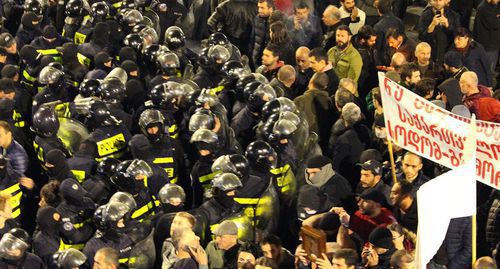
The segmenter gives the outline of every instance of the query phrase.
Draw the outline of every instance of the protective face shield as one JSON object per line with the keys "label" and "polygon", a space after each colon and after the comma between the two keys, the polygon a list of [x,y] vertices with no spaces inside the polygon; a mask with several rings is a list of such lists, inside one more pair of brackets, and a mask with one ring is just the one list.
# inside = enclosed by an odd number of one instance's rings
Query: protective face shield
{"label": "protective face shield", "polygon": [[228,49],[223,46],[219,45],[211,46],[208,50],[207,56],[208,58],[214,66],[216,70],[220,70],[225,63],[228,62],[231,57],[231,54]]}
{"label": "protective face shield", "polygon": [[71,269],[78,268],[86,262],[87,258],[83,253],[76,249],[72,248],[71,247],[70,249],[59,251],[53,255],[53,259],[58,267],[58,268],[65,269]]}
{"label": "protective face shield", "polygon": [[145,187],[142,181],[145,177],[150,177],[154,174],[151,168],[144,160],[135,159],[121,162],[118,166],[114,174],[111,178],[111,180],[120,190],[131,193],[138,193],[139,189]]}
{"label": "protective face shield", "polygon": [[89,110],[89,114],[88,117],[93,120],[96,124],[98,126],[105,126],[116,125],[120,122],[119,121],[111,115],[109,110],[105,103],[100,101],[94,101],[91,105]]}
{"label": "protective face shield", "polygon": [[25,2],[23,6],[24,12],[32,12],[36,14],[37,15],[43,15],[43,6],[41,2],[36,0],[29,0]]}
{"label": "protective face shield", "polygon": [[38,78],[38,82],[43,85],[55,85],[55,84],[59,85],[60,83],[61,78],[64,76],[64,72],[52,66],[46,66],[41,70],[39,75]]}
{"label": "protective face shield", "polygon": [[197,129],[199,130],[195,131],[191,137],[190,142],[195,144],[198,150],[199,151],[203,150],[207,150],[211,152],[210,153],[214,154],[217,150],[218,144],[218,137],[216,133],[211,130],[205,129]]}
{"label": "protective face shield", "polygon": [[225,155],[221,156],[215,160],[211,168],[212,172],[231,173],[235,174],[241,179],[246,178],[249,174],[250,169],[248,161],[246,157],[240,154],[234,154],[232,155]]}
{"label": "protective face shield", "polygon": [[37,110],[33,116],[33,120],[32,125],[34,132],[45,137],[51,137],[57,134],[59,127],[59,121],[55,111],[51,108],[46,106],[42,106]]}
{"label": "protective face shield", "polygon": [[124,13],[122,18],[125,25],[124,26],[132,27],[142,22],[143,21],[143,17],[140,11],[133,9],[129,9],[131,10],[128,10]]}
{"label": "protective face shield", "polygon": [[114,173],[117,167],[120,163],[120,161],[114,158],[105,158],[99,162],[96,169],[96,173],[100,174],[106,177],[107,178],[111,177]]}
{"label": "protective face shield", "polygon": [[289,143],[288,139],[291,139],[291,135],[297,130],[297,126],[290,121],[285,119],[282,119],[277,121],[274,125],[272,133],[268,138],[270,143],[275,146],[278,150],[282,151],[287,144]]}
{"label": "protective face shield", "polygon": [[7,233],[3,235],[2,239],[0,241],[0,257],[9,260],[17,260],[21,258],[29,247],[29,242],[28,244],[29,236],[26,231],[21,229],[17,228],[11,230]]}
{"label": "protective face shield", "polygon": [[246,75],[245,72],[244,67],[242,63],[237,61],[232,60],[227,62],[222,66],[221,73],[225,79],[236,80],[245,75]]}
{"label": "protective face shield", "polygon": [[153,45],[146,46],[143,52],[143,54],[148,62],[156,65],[158,56],[167,52],[168,52],[168,48],[164,46],[156,44],[151,44]]}
{"label": "protective face shield", "polygon": [[180,62],[178,57],[175,53],[171,52],[167,52],[159,55],[157,61],[159,65],[160,68],[165,75],[169,76],[173,76],[177,75],[178,70],[180,67]]}
{"label": "protective face shield", "polygon": [[111,201],[106,204],[102,210],[102,221],[112,230],[117,230],[125,227],[119,227],[119,221],[121,220],[125,221],[122,223],[124,226],[127,216],[130,216],[131,212],[129,207],[125,204],[117,202],[111,202]]}
{"label": "protective face shield", "polygon": [[128,75],[126,70],[120,67],[114,67],[105,78],[104,81],[106,81],[112,79],[116,79],[124,85],[127,83],[128,79]]}
{"label": "protective face shield", "polygon": [[222,173],[217,175],[216,175],[212,181],[211,182],[212,188],[215,188],[220,190],[224,192],[235,190],[240,187],[242,187],[242,184],[239,178],[235,174],[231,173]]}
{"label": "protective face shield", "polygon": [[207,129],[212,130],[215,126],[215,116],[210,110],[202,108],[200,108],[196,110],[196,112],[190,117],[189,124],[189,130],[190,132],[194,132],[200,129]]}
{"label": "protective face shield", "polygon": [[159,197],[162,204],[167,205],[167,204],[178,207],[178,206],[182,206],[185,202],[186,196],[185,192],[181,186],[174,184],[166,184],[160,189],[159,193]]}
{"label": "protective face shield", "polygon": [[185,45],[185,40],[186,38],[184,33],[180,27],[176,26],[171,26],[165,30],[165,39],[164,43],[171,51],[182,49]]}
{"label": "protective face shield", "polygon": [[256,88],[256,89],[253,93],[254,96],[258,97],[267,102],[272,100],[276,98],[277,97],[274,88],[268,84],[263,84]]}
{"label": "protective face shield", "polygon": [[232,46],[230,42],[227,37],[223,34],[219,32],[217,32],[210,35],[207,41],[207,45],[210,47],[212,47],[218,45],[225,47],[228,51],[231,56],[232,52]]}
{"label": "protective face shield", "polygon": [[[158,141],[163,136],[165,118],[159,110],[152,109],[148,109],[141,113],[139,120],[139,125],[143,134],[147,137],[152,141]],[[147,129],[153,127],[158,127],[156,133],[150,133]]]}
{"label": "protective face shield", "polygon": [[200,94],[196,100],[196,105],[201,106],[205,106],[203,105],[208,104],[209,107],[213,107],[214,106],[220,102],[217,96],[208,89],[203,89]]}
{"label": "protective face shield", "polygon": [[117,192],[113,194],[110,199],[109,202],[115,202],[127,205],[129,207],[129,211],[132,212],[138,207],[134,198],[130,193],[124,192]]}
{"label": "protective face shield", "polygon": [[157,33],[154,29],[154,28],[147,26],[140,31],[139,34],[144,40],[144,44],[146,45],[157,44],[159,41],[159,37]]}
{"label": "protective face shield", "polygon": [[262,109],[261,118],[262,116],[262,121],[267,121],[268,118],[272,115],[278,113],[284,112],[286,111],[295,113],[297,110],[295,103],[291,100],[285,97],[281,97],[274,99],[266,103]]}

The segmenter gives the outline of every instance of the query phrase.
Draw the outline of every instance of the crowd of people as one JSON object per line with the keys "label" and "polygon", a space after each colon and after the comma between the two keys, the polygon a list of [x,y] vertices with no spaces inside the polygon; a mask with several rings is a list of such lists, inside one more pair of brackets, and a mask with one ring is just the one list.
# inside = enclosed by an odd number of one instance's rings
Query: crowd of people
{"label": "crowd of people", "polygon": [[[500,0],[164,0],[6,0],[0,5],[0,268],[99,268],[183,269],[248,268],[272,269],[309,268],[415,268],[415,251],[418,222],[416,191],[425,183],[449,170],[393,143],[394,167],[392,172],[378,72],[438,106],[467,118],[474,114],[479,120],[500,123],[500,96],[498,74],[500,39]],[[477,261],[472,265],[473,225],[470,217],[452,219],[445,240],[427,268],[496,268],[500,258],[500,192],[478,182],[477,195]],[[310,231],[320,235],[326,243],[310,247]]]}

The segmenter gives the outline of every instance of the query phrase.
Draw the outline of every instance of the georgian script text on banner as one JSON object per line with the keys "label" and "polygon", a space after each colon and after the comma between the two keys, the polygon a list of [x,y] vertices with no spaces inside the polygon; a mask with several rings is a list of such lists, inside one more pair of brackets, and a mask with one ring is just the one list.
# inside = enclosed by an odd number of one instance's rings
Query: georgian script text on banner
{"label": "georgian script text on banner", "polygon": [[[389,135],[393,142],[403,148],[451,169],[459,167],[461,161],[468,129],[469,119],[459,116],[439,107],[410,91],[393,81],[385,77],[383,73],[379,71],[379,80],[386,126]],[[477,180],[494,188],[500,189],[500,124],[481,121],[477,121],[477,151],[476,170]]]}

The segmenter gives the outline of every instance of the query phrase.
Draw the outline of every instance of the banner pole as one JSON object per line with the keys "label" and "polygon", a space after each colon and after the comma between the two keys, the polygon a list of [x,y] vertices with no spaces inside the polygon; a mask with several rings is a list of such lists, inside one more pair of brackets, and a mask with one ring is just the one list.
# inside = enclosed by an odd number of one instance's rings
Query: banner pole
{"label": "banner pole", "polygon": [[394,184],[398,182],[396,175],[395,162],[393,152],[392,142],[390,137],[388,133],[387,139],[388,143],[388,147],[390,159],[391,167],[391,173],[393,178],[393,182]]}
{"label": "banner pole", "polygon": [[474,268],[474,265],[476,261],[477,249],[476,243],[477,241],[477,229],[476,224],[477,226],[476,219],[476,214],[472,215],[472,268]]}

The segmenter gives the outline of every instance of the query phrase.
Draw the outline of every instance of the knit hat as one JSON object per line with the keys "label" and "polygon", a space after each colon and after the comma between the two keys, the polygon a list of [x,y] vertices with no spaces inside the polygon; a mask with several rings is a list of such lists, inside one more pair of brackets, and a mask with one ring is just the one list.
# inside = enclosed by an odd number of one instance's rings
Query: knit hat
{"label": "knit hat", "polygon": [[369,236],[369,240],[368,240],[373,246],[386,249],[390,249],[394,247],[392,239],[392,234],[390,230],[388,228],[384,227],[377,227],[371,232]]}
{"label": "knit hat", "polygon": [[455,51],[448,51],[444,56],[444,64],[445,64],[451,67],[458,68],[462,67],[463,65],[463,58],[461,54],[459,52]]}
{"label": "knit hat", "polygon": [[322,155],[318,155],[311,158],[307,163],[307,168],[321,168],[326,165],[332,163],[332,160]]}
{"label": "knit hat", "polygon": [[122,62],[120,66],[122,68],[128,73],[139,70],[138,69],[138,67],[136,63],[130,60],[126,60]]}

